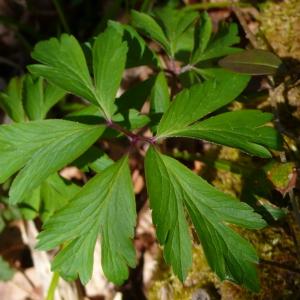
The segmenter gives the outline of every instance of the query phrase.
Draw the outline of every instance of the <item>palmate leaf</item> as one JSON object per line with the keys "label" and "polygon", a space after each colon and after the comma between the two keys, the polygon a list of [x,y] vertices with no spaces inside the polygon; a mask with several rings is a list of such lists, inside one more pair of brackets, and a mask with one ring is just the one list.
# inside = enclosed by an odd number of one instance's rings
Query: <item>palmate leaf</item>
{"label": "palmate leaf", "polygon": [[63,120],[45,120],[25,123],[19,123],[11,125],[4,125],[0,126],[0,180],[1,184],[21,168],[23,168],[16,177],[13,182],[10,189],[10,203],[14,204],[23,200],[26,195],[36,188],[49,176],[77,158],[95,142],[103,132],[105,128],[101,125],[97,126],[86,125]]}
{"label": "palmate leaf", "polygon": [[62,34],[60,39],[52,38],[47,41],[39,42],[35,47],[31,56],[42,64],[29,65],[28,70],[35,75],[41,76],[65,90],[85,99],[100,107],[105,117],[109,120],[114,112],[114,106],[113,102],[117,92],[125,65],[127,49],[126,43],[122,41],[122,35],[116,28],[109,26],[106,31],[98,36],[93,47],[93,60],[94,82],[91,78],[85,57],[81,47],[77,40],[72,35]]}
{"label": "palmate leaf", "polygon": [[161,71],[156,77],[154,85],[151,91],[150,98],[150,102],[151,112],[158,113],[162,113],[166,111],[170,103],[170,98],[168,84],[165,74]]}
{"label": "palmate leaf", "polygon": [[172,6],[164,6],[166,7],[159,8],[155,10],[155,16],[157,17],[159,22],[164,30],[170,46],[171,56],[174,56],[178,48],[178,44],[180,40],[185,32],[192,24],[197,17],[199,13],[192,11],[187,11],[174,9]]}
{"label": "palmate leaf", "polygon": [[93,47],[93,67],[97,100],[107,116],[112,116],[115,110],[114,101],[122,78],[122,74],[125,66],[127,50],[127,46],[125,42],[122,42],[122,35],[112,26],[106,29],[104,33],[100,34],[96,40]]}
{"label": "palmate leaf", "polygon": [[60,100],[65,96],[66,92],[55,85],[50,84],[46,84],[42,78],[35,78],[29,74],[22,77],[16,77],[11,79],[5,92],[0,93],[0,105],[14,122],[21,122],[25,121],[26,117],[30,120],[40,120],[45,118],[49,110]]}
{"label": "palmate leaf", "polygon": [[166,112],[163,116],[158,126],[157,135],[158,139],[176,134],[177,131],[183,129],[192,123],[234,100],[245,88],[249,81],[250,77],[246,75],[242,75],[222,70],[222,74],[216,79],[212,79],[208,80],[203,83],[192,86],[190,89],[185,89],[177,94]]}
{"label": "palmate leaf", "polygon": [[16,122],[21,122],[25,120],[25,114],[22,101],[23,86],[23,82],[24,78],[22,77],[15,77],[10,80],[10,81],[5,91],[0,93],[0,105],[12,120]]}
{"label": "palmate leaf", "polygon": [[195,29],[194,36],[194,47],[191,60],[192,62],[197,60],[197,57],[201,56],[201,55],[204,51],[206,49],[211,37],[213,31],[213,27],[212,22],[207,12],[203,12],[200,17],[200,20]]}
{"label": "palmate leaf", "polygon": [[23,104],[27,115],[30,120],[41,120],[45,118],[49,110],[59,101],[66,95],[66,92],[57,86],[50,83],[45,84],[44,80],[40,76],[39,78],[35,78],[29,74],[25,76],[24,85]]}
{"label": "palmate leaf", "polygon": [[196,138],[240,149],[248,153],[265,158],[268,158],[272,156],[267,148],[280,150],[282,143],[279,133],[272,127],[263,125],[272,120],[273,115],[269,113],[264,113],[258,110],[242,110],[240,111],[228,112],[212,117],[181,130],[177,131],[173,136]]}
{"label": "palmate leaf", "polygon": [[157,227],[157,236],[160,242],[164,247],[164,255],[167,262],[171,264],[175,273],[183,280],[191,264],[191,243],[183,207],[187,212],[194,225],[204,250],[209,264],[222,281],[226,279],[241,284],[254,291],[259,290],[259,284],[254,263],[258,263],[258,258],[253,247],[229,227],[225,223],[233,224],[251,229],[263,228],[266,224],[258,214],[254,213],[251,207],[219,191],[174,159],[161,154],[151,147],[147,152],[145,163],[146,179],[154,223]]}
{"label": "palmate leaf", "polygon": [[232,47],[232,45],[239,43],[240,39],[238,35],[238,29],[237,24],[233,23],[229,25],[223,24],[215,36],[211,37],[212,32],[212,28],[211,21],[208,15],[204,14],[201,18],[200,27],[195,29],[195,42],[194,49],[192,54],[190,64],[196,64],[203,61],[239,52],[242,50],[238,48]]}
{"label": "palmate leaf", "polygon": [[60,39],[52,38],[46,41],[42,41],[37,44],[31,54],[33,58],[42,64],[37,64],[28,66],[29,71],[37,76],[41,76],[65,90],[88,100],[95,104],[97,103],[95,98],[93,85],[83,52],[78,42],[74,37],[67,34],[62,34]]}
{"label": "palmate leaf", "polygon": [[132,242],[134,234],[134,230],[136,215],[134,195],[128,163],[128,157],[124,158],[110,166],[90,180],[67,206],[53,216],[44,226],[44,230],[39,236],[38,248],[44,250],[48,250],[64,243],[66,245],[58,254],[55,258],[52,266],[53,270],[59,272],[61,276],[69,280],[74,279],[79,275],[81,280],[85,285],[91,277],[93,262],[93,252],[98,234],[100,234],[101,240],[101,249],[102,267],[107,278],[117,284],[121,284],[128,276],[128,266],[135,267],[135,251]]}
{"label": "palmate leaf", "polygon": [[123,41],[126,41],[128,48],[126,63],[126,68],[130,68],[142,65],[158,66],[160,62],[159,62],[158,58],[154,52],[148,46],[146,42],[133,27],[127,24],[122,24],[118,22],[114,21],[109,21],[109,25],[117,29],[123,36]]}

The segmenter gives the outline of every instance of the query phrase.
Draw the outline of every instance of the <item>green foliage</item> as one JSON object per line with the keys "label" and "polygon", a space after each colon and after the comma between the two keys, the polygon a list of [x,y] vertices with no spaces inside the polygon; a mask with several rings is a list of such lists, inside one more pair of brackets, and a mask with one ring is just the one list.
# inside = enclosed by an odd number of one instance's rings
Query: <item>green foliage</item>
{"label": "green foliage", "polygon": [[64,34],[59,38],[61,39],[53,38],[47,41],[39,42],[32,53],[32,57],[42,63],[40,64],[32,65],[28,67],[31,73],[46,78],[47,80],[69,92],[84,98],[97,105],[97,101],[95,95],[95,90],[91,79],[89,73],[88,67],[82,50],[77,40],[72,36]]}
{"label": "green foliage", "polygon": [[39,215],[44,223],[54,212],[60,209],[67,204],[70,199],[77,193],[80,191],[80,187],[72,183],[62,179],[56,172],[47,178],[42,184],[25,198],[20,205],[21,212],[26,219],[33,219]]}
{"label": "green foliage", "polygon": [[171,50],[169,44],[169,42],[162,29],[159,25],[151,16],[144,13],[141,13],[137,11],[132,11],[132,22],[134,26],[140,29],[157,42],[166,50],[166,52],[171,54]]}
{"label": "green foliage", "polygon": [[202,61],[208,60],[214,58],[222,57],[223,56],[241,51],[240,49],[232,47],[232,45],[239,43],[240,40],[238,34],[238,30],[237,25],[233,23],[229,25],[224,24],[215,36],[212,36],[212,27],[210,18],[205,14],[201,17],[200,29],[195,31],[195,44],[191,60],[191,64],[196,64]]}
{"label": "green foliage", "polygon": [[[273,115],[256,110],[244,110],[218,114],[219,110],[239,97],[249,82],[251,76],[218,68],[216,58],[242,51],[232,46],[239,42],[236,24],[223,25],[216,34],[212,34],[212,24],[208,14],[202,14],[199,21],[197,13],[166,7],[155,10],[153,15],[132,11],[132,24],[165,49],[166,71],[159,62],[158,55],[149,49],[146,42],[132,26],[109,22],[106,30],[85,46],[85,52],[75,37],[67,34],[37,43],[31,55],[38,63],[27,67],[33,75],[12,79],[5,92],[1,93],[0,104],[14,123],[0,126],[0,182],[12,181],[9,191],[9,204],[18,204],[26,218],[34,218],[38,215],[44,222],[43,230],[39,236],[38,248],[44,250],[61,247],[52,264],[52,269],[68,280],[79,278],[85,284],[90,280],[93,267],[93,256],[96,240],[100,235],[102,267],[107,278],[117,284],[122,284],[128,277],[128,268],[136,265],[135,251],[133,244],[136,208],[127,155],[115,162],[95,144],[99,139],[106,140],[127,137],[131,145],[129,152],[135,146],[150,144],[145,160],[146,181],[158,240],[164,248],[164,256],[182,282],[186,277],[192,263],[190,225],[191,220],[211,267],[222,280],[226,279],[245,286],[254,291],[258,291],[259,285],[255,267],[258,259],[252,246],[231,228],[230,224],[252,229],[259,229],[266,225],[263,219],[247,205],[219,191],[174,159],[159,153],[159,145],[169,138],[178,137],[195,138],[240,149],[250,154],[266,158],[271,157],[270,149],[279,150],[282,142],[275,129],[269,125]],[[126,90],[121,96],[115,99],[121,82],[124,68],[148,64],[156,74]],[[67,92],[83,99],[78,109],[70,113],[63,119],[44,120],[48,112]],[[82,188],[61,178],[57,173],[67,165],[75,165],[91,177]],[[185,83],[186,88],[176,94],[176,89],[183,73],[191,77]],[[179,60],[183,67],[177,67],[175,59],[180,58],[184,48],[188,56]],[[147,128],[153,136],[143,135]],[[209,61],[209,68],[202,63]]]}
{"label": "green foliage", "polygon": [[41,78],[35,78],[32,76],[27,75],[25,78],[24,91],[24,99],[23,97],[24,107],[27,115],[30,120],[41,120],[45,118],[49,110],[59,101],[65,96],[66,92],[58,87],[49,83],[45,87],[45,81]]}
{"label": "green foliage", "polygon": [[282,143],[279,135],[273,127],[263,125],[272,120],[273,115],[268,113],[263,113],[257,110],[244,110],[240,111],[229,112],[215,116],[187,127],[172,134],[175,136],[197,138],[220,144],[238,148],[256,156],[268,158],[273,156],[266,147],[280,150]]}
{"label": "green foliage", "polygon": [[170,103],[170,99],[169,92],[168,83],[165,75],[162,71],[157,76],[153,87],[151,91],[150,100],[151,111],[155,113],[163,113],[167,110]]}
{"label": "green foliage", "polygon": [[207,47],[211,37],[212,33],[213,25],[212,27],[212,22],[208,14],[209,13],[204,12],[200,17],[200,24],[196,27],[194,41],[194,47],[192,55],[191,61],[197,61],[197,58],[201,57],[201,55],[205,50]]}
{"label": "green foliage", "polygon": [[0,95],[0,104],[1,106],[12,120],[16,122],[19,122],[24,121],[25,117],[24,109],[23,107],[22,100],[22,96],[23,78],[13,78],[9,83],[6,92],[2,92]]}
{"label": "green foliage", "polygon": [[30,120],[40,120],[44,119],[51,108],[66,95],[66,92],[58,87],[49,83],[47,85],[42,78],[36,78],[28,73],[26,76],[17,78],[17,77],[11,79],[5,92],[0,93],[0,105],[11,119],[15,122],[22,122],[26,120],[26,118]]}
{"label": "green foliage", "polygon": [[109,21],[109,26],[113,27],[119,31],[123,36],[123,41],[127,42],[128,48],[126,63],[126,68],[136,67],[142,65],[150,65],[157,66],[159,63],[158,58],[154,52],[148,47],[146,42],[138,33],[134,28],[128,25],[112,21]]}
{"label": "green foliage", "polygon": [[178,93],[166,112],[163,116],[158,126],[158,130],[157,134],[159,138],[176,135],[177,131],[183,129],[192,123],[221,107],[233,101],[245,88],[250,78],[249,76],[232,73],[223,71],[225,72],[222,80],[214,79],[208,80],[202,84],[193,85],[190,89],[185,89],[179,93]]}
{"label": "green foliage", "polygon": [[42,63],[37,65],[32,65],[28,67],[32,73],[45,78],[67,91],[84,98],[99,106],[102,112],[106,118],[110,118],[113,114],[115,109],[113,102],[121,80],[122,73],[124,69],[127,49],[126,43],[122,41],[122,35],[113,27],[109,27],[106,31],[97,37],[93,47],[93,61],[94,83],[90,75],[84,54],[77,40],[72,35],[63,34],[60,39],[53,38],[48,41],[38,43],[32,54],[33,58]]}
{"label": "green foliage", "polygon": [[181,280],[185,279],[187,271],[191,264],[191,246],[187,224],[184,214],[185,207],[194,225],[207,257],[209,264],[222,280],[228,279],[244,285],[253,290],[257,291],[259,286],[254,265],[258,260],[255,251],[249,243],[224,224],[225,222],[252,229],[262,228],[266,224],[261,217],[253,212],[252,208],[217,190],[174,159],[161,154],[151,147],[147,153],[145,163],[147,184],[154,221],[158,228],[157,235],[161,244],[165,245],[165,257],[167,262],[172,264],[174,272],[178,275]]}
{"label": "green foliage", "polygon": [[168,44],[170,49],[170,54],[172,58],[179,49],[178,44],[183,35],[186,31],[191,25],[197,17],[198,15],[197,13],[192,11],[186,12],[172,8],[171,6],[166,6],[155,10],[155,15],[165,34],[168,40]]}
{"label": "green foliage", "polygon": [[97,140],[104,130],[103,126],[86,125],[63,120],[44,120],[42,121],[34,121],[26,123],[19,123],[11,125],[2,125],[0,128],[0,142],[2,145],[0,151],[0,163],[1,169],[0,182],[3,182],[16,172],[22,168],[22,169],[15,178],[10,189],[10,203],[15,204],[23,200],[25,196],[40,185],[49,176],[77,158]]}
{"label": "green foliage", "polygon": [[14,273],[14,271],[4,259],[0,256],[0,281],[8,281],[13,277]]}
{"label": "green foliage", "polygon": [[123,159],[112,165],[89,181],[64,209],[60,211],[44,224],[44,230],[39,236],[38,248],[45,250],[50,249],[63,243],[66,243],[65,247],[59,252],[54,261],[52,267],[54,271],[58,271],[64,278],[71,279],[76,279],[78,274],[82,282],[86,284],[89,280],[92,272],[93,260],[93,252],[98,234],[100,234],[101,238],[102,267],[108,279],[120,285],[128,276],[128,272],[127,265],[135,267],[135,251],[131,240],[134,235],[134,230],[136,214],[134,196],[128,164],[128,158],[124,157]]}
{"label": "green foliage", "polygon": [[96,98],[103,110],[106,116],[111,117],[115,111],[114,104],[115,97],[121,81],[123,71],[125,67],[125,63],[127,50],[126,42],[122,42],[122,36],[112,27],[108,27],[108,29],[97,38],[93,47],[93,69],[95,86]]}

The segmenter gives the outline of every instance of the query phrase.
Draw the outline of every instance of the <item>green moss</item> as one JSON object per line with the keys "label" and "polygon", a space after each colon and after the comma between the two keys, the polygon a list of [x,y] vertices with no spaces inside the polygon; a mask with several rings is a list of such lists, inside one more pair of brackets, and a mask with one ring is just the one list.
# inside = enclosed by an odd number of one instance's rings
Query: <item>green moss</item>
{"label": "green moss", "polygon": [[220,283],[216,276],[210,269],[206,261],[202,248],[199,246],[193,246],[193,266],[187,277],[185,282],[181,283],[176,276],[172,274],[170,268],[166,266],[161,255],[159,256],[157,269],[150,288],[147,295],[149,300],[159,300],[163,299],[170,300],[190,300],[192,296],[200,290],[204,291],[210,295],[211,299],[218,299],[217,287],[221,284]]}
{"label": "green moss", "polygon": [[[262,261],[259,267],[259,274],[261,282],[261,292],[258,294],[254,294],[247,291],[230,283],[223,283],[221,287],[222,300],[224,299],[237,300],[250,300],[279,299],[277,300],[293,299],[295,291],[297,291],[300,281],[300,274],[292,270],[299,268],[297,261],[297,256],[295,244],[292,237],[281,227],[272,226],[259,231],[251,231],[242,229],[238,229],[238,232],[252,243],[256,249]],[[292,218],[289,215],[288,219],[292,223]]]}
{"label": "green moss", "polygon": [[273,2],[269,1],[267,4],[262,7],[262,11],[260,19],[261,23],[261,29],[270,44],[277,53],[279,55],[282,57],[291,57],[295,59],[300,59],[300,0],[285,0],[278,2]]}

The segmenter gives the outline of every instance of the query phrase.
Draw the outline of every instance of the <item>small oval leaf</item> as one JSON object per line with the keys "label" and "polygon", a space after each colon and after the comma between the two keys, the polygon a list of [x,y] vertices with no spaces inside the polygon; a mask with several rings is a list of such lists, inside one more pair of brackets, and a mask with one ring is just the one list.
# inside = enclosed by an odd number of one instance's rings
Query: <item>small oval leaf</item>
{"label": "small oval leaf", "polygon": [[224,58],[219,61],[219,65],[224,68],[235,72],[252,75],[271,75],[275,73],[282,62],[279,57],[269,51],[257,49],[248,50],[230,55]]}

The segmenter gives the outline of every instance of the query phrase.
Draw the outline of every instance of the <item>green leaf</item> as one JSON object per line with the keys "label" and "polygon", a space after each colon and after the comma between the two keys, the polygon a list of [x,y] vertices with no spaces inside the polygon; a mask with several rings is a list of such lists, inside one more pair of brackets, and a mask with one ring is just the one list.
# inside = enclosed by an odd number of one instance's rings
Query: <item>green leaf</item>
{"label": "green leaf", "polygon": [[132,9],[131,17],[133,26],[141,30],[157,42],[164,48],[166,52],[170,54],[171,52],[169,42],[162,29],[156,21],[150,16],[144,13],[141,13],[137,11],[133,10]]}
{"label": "green leaf", "polygon": [[105,30],[105,32],[99,35],[96,40],[93,47],[93,66],[95,81],[97,99],[106,116],[110,118],[115,111],[114,101],[120,84],[125,66],[127,50],[126,42],[122,42],[122,36],[117,29],[111,26]]}
{"label": "green leaf", "polygon": [[212,31],[212,22],[207,12],[205,12],[201,14],[201,15],[199,24],[197,24],[195,32],[194,41],[194,47],[191,60],[191,63],[197,61],[197,57],[200,57],[201,55],[207,47],[208,44],[211,37]]}
{"label": "green leaf", "polygon": [[32,76],[29,75],[25,77],[24,88],[24,104],[26,112],[30,120],[40,120],[44,118],[45,116],[43,112],[43,79],[40,77],[36,79]]}
{"label": "green leaf", "polygon": [[254,291],[259,291],[259,284],[254,263],[259,262],[253,246],[225,224],[229,223],[251,229],[258,229],[265,226],[265,222],[258,214],[254,213],[251,207],[238,201],[234,198],[219,191],[211,186],[207,182],[174,159],[161,154],[151,147],[147,153],[145,161],[146,180],[153,216],[154,223],[157,227],[157,235],[160,242],[164,247],[164,254],[167,262],[171,263],[174,271],[183,280],[191,263],[191,247],[187,223],[184,216],[186,211],[192,220],[209,264],[222,281],[226,279],[243,285]]}
{"label": "green leaf", "polygon": [[47,178],[41,185],[30,194],[28,198],[27,198],[19,204],[21,211],[25,216],[26,219],[32,219],[36,217],[40,213],[41,218],[44,223],[55,211],[60,209],[67,204],[70,199],[80,190],[80,187],[72,183],[65,180],[56,173],[54,173]]}
{"label": "green leaf", "polygon": [[41,200],[40,193],[41,187],[40,189],[40,185],[38,188],[34,189],[31,193],[26,196],[25,197],[21,203],[18,203],[18,208],[19,208],[23,218],[27,220],[31,220],[35,219],[38,215],[40,207]]}
{"label": "green leaf", "polygon": [[96,146],[92,146],[82,155],[75,160],[72,164],[85,172],[89,172],[89,168],[95,172],[99,173],[101,172],[109,166],[113,164],[115,162],[111,159],[110,159],[108,155]]}
{"label": "green leaf", "polygon": [[4,230],[5,226],[6,225],[4,220],[2,216],[1,215],[0,213],[0,233]]}
{"label": "green leaf", "polygon": [[110,166],[90,180],[67,206],[53,216],[44,226],[44,230],[39,236],[38,248],[42,250],[49,250],[63,243],[67,243],[55,258],[52,266],[53,270],[59,272],[61,276],[69,280],[74,279],[79,275],[81,281],[85,284],[88,282],[91,276],[93,263],[93,252],[97,236],[99,233],[101,238],[101,253],[102,267],[107,278],[117,284],[121,284],[128,276],[128,266],[135,267],[135,251],[132,242],[136,216],[135,202],[128,161],[128,157],[124,158]]}
{"label": "green leaf", "polygon": [[91,277],[93,268],[93,262],[94,250],[99,229],[95,225],[86,233],[75,238],[69,243],[59,252],[55,258],[52,263],[52,271],[57,272],[61,275],[60,276],[66,280],[72,281],[76,280],[78,276],[83,284],[87,284]]}
{"label": "green leaf", "polygon": [[0,256],[0,281],[9,281],[13,276],[15,272],[14,271],[6,261]]}
{"label": "green leaf", "polygon": [[57,86],[50,83],[47,83],[45,87],[44,85],[44,97],[43,112],[45,117],[51,108],[66,95],[66,91],[62,89]]}
{"label": "green leaf", "polygon": [[21,122],[25,120],[25,113],[23,107],[22,99],[23,85],[23,77],[15,77],[10,80],[10,81],[5,91],[0,93],[0,105],[3,109],[13,121],[17,122]]}
{"label": "green leaf", "polygon": [[54,38],[44,41],[39,42],[35,47],[32,53],[33,58],[43,64],[37,64],[28,66],[29,71],[35,75],[44,77],[49,81],[63,89],[78,96],[86,99],[97,105],[93,84],[89,72],[84,54],[77,40],[73,36],[66,34],[62,34],[60,39]]}
{"label": "green leaf", "polygon": [[98,173],[99,173],[105,170],[105,169],[113,164],[113,160],[109,158],[109,156],[107,154],[103,153],[103,155],[96,160],[89,164],[89,167],[94,171]]}
{"label": "green leaf", "polygon": [[279,57],[272,53],[268,51],[257,49],[247,50],[238,53],[232,54],[226,57],[219,61],[219,65],[224,68],[233,71],[245,74],[256,75],[271,75],[275,74],[282,62]]}
{"label": "green leaf", "polygon": [[150,199],[150,204],[152,211],[152,217],[153,221],[156,226],[156,235],[161,245],[164,245],[164,256],[167,263],[172,265],[174,273],[183,281],[186,277],[188,271],[192,264],[192,248],[187,221],[186,221],[182,198],[177,200],[176,195],[177,191],[176,186],[173,187],[170,181],[169,174],[159,155],[151,147],[147,153],[145,161],[145,167],[147,186]]}
{"label": "green leaf", "polygon": [[126,64],[126,68],[130,68],[143,65],[158,66],[159,64],[158,58],[154,52],[148,46],[146,42],[138,33],[132,26],[113,21],[109,21],[109,26],[116,28],[119,32],[123,34],[123,41],[126,41],[128,48]]}
{"label": "green leaf", "polygon": [[123,71],[125,66],[127,49],[126,42],[122,42],[122,34],[115,27],[111,26],[96,39],[93,48],[93,66],[95,87],[92,81],[84,54],[77,40],[72,36],[64,34],[59,39],[53,38],[47,41],[42,41],[36,45],[32,54],[33,58],[43,64],[32,65],[28,67],[31,73],[41,76],[65,90],[85,99],[100,107],[106,119],[110,119],[115,111],[114,101],[122,76]]}
{"label": "green leaf", "polygon": [[201,45],[199,42],[199,48],[195,49],[193,53],[191,63],[194,64],[207,60],[220,57],[231,54],[236,53],[241,51],[241,49],[232,47],[231,46],[235,44],[239,43],[240,39],[238,35],[238,29],[237,24],[232,23],[228,27],[225,23],[223,25],[215,36],[207,43],[208,36],[210,35],[209,32],[210,31],[208,21],[202,25],[209,27],[202,30],[204,31],[200,30],[200,35],[199,40],[204,41],[204,45],[207,44],[205,48],[201,47]]}
{"label": "green leaf", "polygon": [[266,158],[268,158],[272,156],[267,148],[281,150],[282,142],[280,136],[276,130],[272,127],[263,125],[272,120],[273,115],[269,113],[264,113],[258,110],[242,110],[240,111],[228,112],[212,117],[176,132],[175,136],[184,137],[196,138],[232,147],[238,148],[250,154]]}
{"label": "green leaf", "polygon": [[142,114],[138,111],[134,109],[130,109],[129,111],[123,113],[117,114],[113,117],[113,121],[120,124],[121,126],[126,128],[130,130],[132,130],[143,127],[148,124],[150,120],[148,116],[144,114]]}
{"label": "green leaf", "polygon": [[195,29],[193,26],[189,26],[187,30],[185,30],[177,41],[176,43],[176,47],[174,51],[175,53],[175,59],[182,62],[183,64],[184,65],[189,63],[191,53],[193,49],[194,45],[194,33]]}
{"label": "green leaf", "polygon": [[177,94],[166,112],[159,123],[157,132],[158,138],[175,135],[178,130],[182,130],[190,124],[234,100],[245,88],[250,78],[248,75],[242,75],[230,72],[225,72],[223,70],[218,78],[208,80],[203,83],[192,86],[190,89],[185,89]]}
{"label": "green leaf", "polygon": [[29,74],[25,76],[24,87],[24,101],[23,99],[25,109],[28,116],[30,120],[41,120],[45,118],[49,110],[60,100],[66,95],[66,92],[60,88],[54,85],[49,83],[46,86],[44,81],[41,77],[35,78]]}
{"label": "green leaf", "polygon": [[40,185],[46,178],[78,157],[94,143],[104,131],[104,126],[91,126],[63,120],[45,120],[43,121],[35,121],[27,123],[0,126],[0,170],[1,168],[0,181],[2,183],[17,171],[24,167],[16,177],[13,182],[10,191],[10,203],[14,204],[23,200],[25,196]]}
{"label": "green leaf", "polygon": [[150,100],[151,111],[157,113],[162,113],[166,111],[170,103],[170,98],[168,84],[167,80],[165,76],[164,72],[160,72],[157,76],[153,87],[151,91]]}
{"label": "green leaf", "polygon": [[[133,130],[138,128],[142,128],[150,122],[149,116],[142,114],[138,111],[134,109],[129,109],[128,111],[126,110],[121,113],[117,113],[112,117],[112,121],[118,123],[122,126],[129,130]],[[98,107],[91,105],[67,115],[66,119],[73,121],[78,121],[83,123],[92,124],[98,124],[103,121],[102,115],[98,108]],[[119,105],[118,101],[116,104]]]}
{"label": "green leaf", "polygon": [[198,14],[197,12],[180,10],[175,9],[170,6],[166,6],[155,10],[155,16],[158,16],[159,21],[163,28],[167,38],[169,42],[171,54],[172,58],[174,56],[177,49],[177,44],[185,31],[187,30],[194,21]]}

